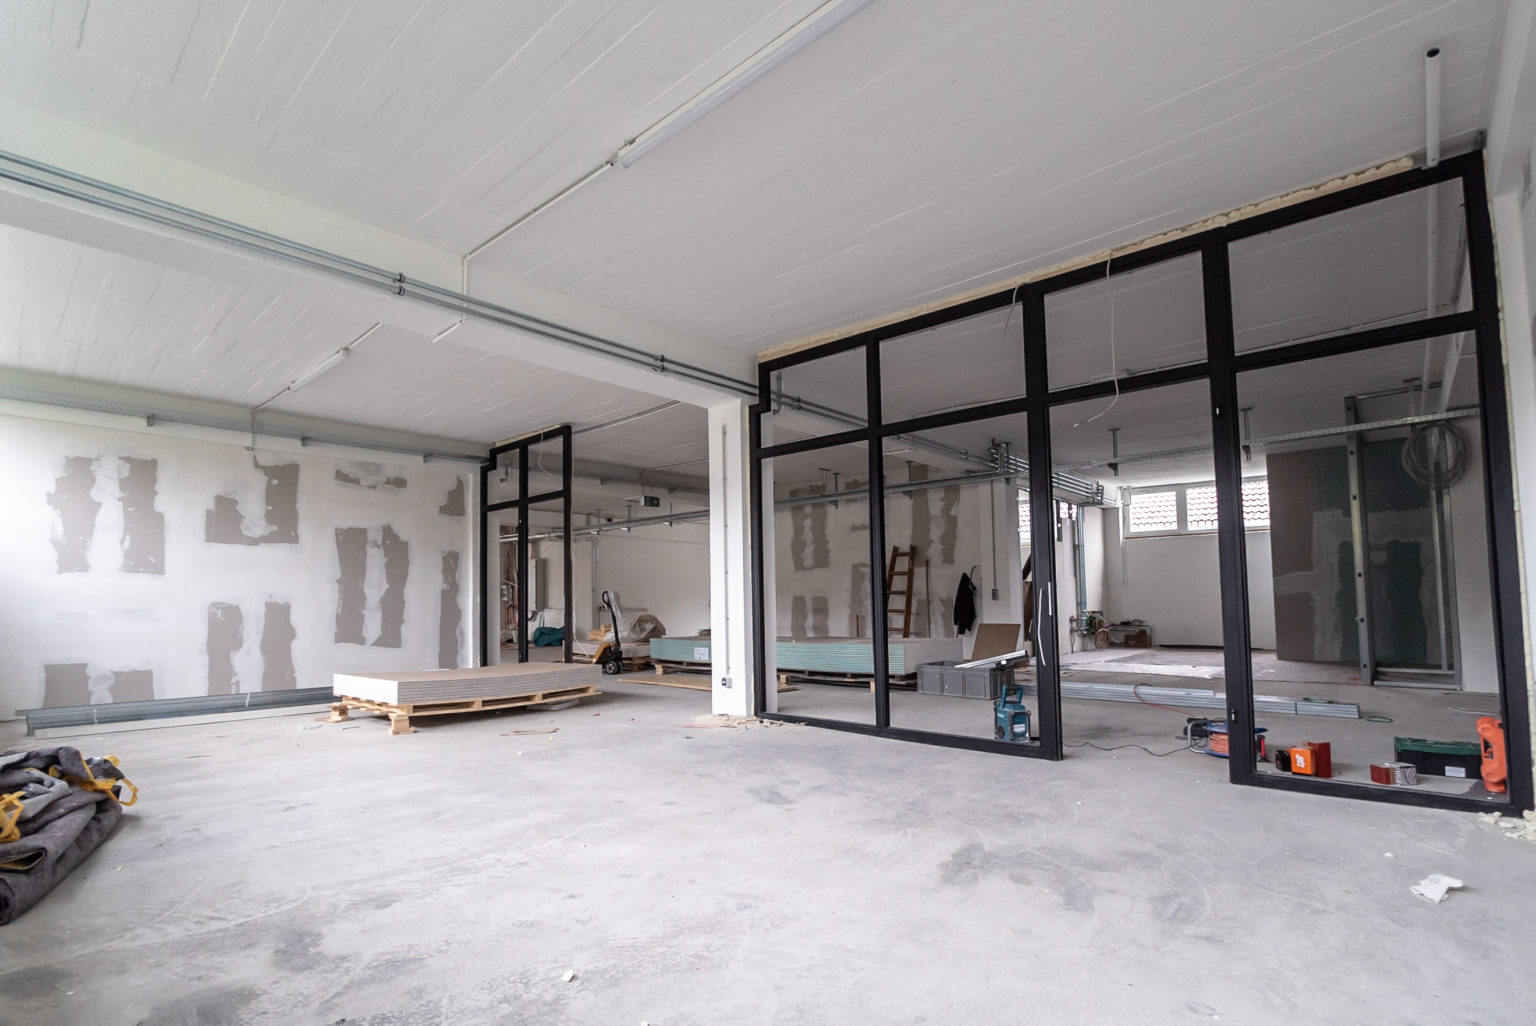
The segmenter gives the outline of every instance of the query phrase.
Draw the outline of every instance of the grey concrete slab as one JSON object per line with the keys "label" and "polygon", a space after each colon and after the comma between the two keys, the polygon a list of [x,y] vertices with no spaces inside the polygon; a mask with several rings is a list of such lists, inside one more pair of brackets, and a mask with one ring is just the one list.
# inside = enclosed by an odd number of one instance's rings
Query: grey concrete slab
{"label": "grey concrete slab", "polygon": [[[683,1024],[1352,1022],[1523,1024],[1536,994],[1527,961],[1536,941],[1536,846],[1507,839],[1472,816],[1229,787],[1214,758],[1080,750],[1058,765],[789,726],[729,728],[690,725],[709,705],[705,693],[605,681],[606,696],[562,711],[434,719],[411,736],[389,737],[383,720],[320,726],[300,716],[77,737],[82,749],[117,753],[144,793],[116,835],[39,908],[0,932],[0,1020],[25,1026],[101,1024]],[[1462,877],[1468,886],[1434,906],[1408,888],[1434,871]]]}

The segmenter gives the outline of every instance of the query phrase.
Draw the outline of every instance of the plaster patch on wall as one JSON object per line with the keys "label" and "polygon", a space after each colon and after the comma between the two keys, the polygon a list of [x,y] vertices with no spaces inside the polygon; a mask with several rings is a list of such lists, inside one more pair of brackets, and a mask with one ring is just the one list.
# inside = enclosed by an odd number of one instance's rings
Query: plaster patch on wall
{"label": "plaster patch on wall", "polygon": [[409,545],[389,524],[377,529],[355,527],[335,529],[338,562],[337,607],[334,640],[338,643],[364,644],[379,647],[401,647],[405,613],[405,588],[409,573]]}
{"label": "plaster patch on wall", "polygon": [[405,616],[405,587],[409,570],[409,545],[387,524],[382,527],[380,547],[383,552],[385,589],[380,599],[380,635],[371,643],[377,647],[400,647]]}
{"label": "plaster patch on wall", "polygon": [[459,577],[460,553],[456,551],[442,552],[442,584],[440,600],[439,645],[438,661],[440,668],[454,668],[458,666],[462,639],[462,611],[459,600]]}
{"label": "plaster patch on wall", "polygon": [[209,543],[257,545],[259,540],[243,531],[244,519],[236,497],[228,493],[214,496],[213,504],[205,513],[205,541]]}
{"label": "plaster patch on wall", "polygon": [[[830,548],[827,532],[827,503],[816,503],[811,505],[790,507],[791,534],[790,548],[793,570],[823,569],[829,566]],[[822,493],[819,488],[791,490],[791,497]]]}
{"label": "plaster patch on wall", "polygon": [[953,597],[940,599],[940,621],[936,626],[939,632],[934,636],[943,637],[955,637],[954,615],[955,601]]}
{"label": "plaster patch on wall", "polygon": [[260,648],[263,663],[262,691],[289,690],[296,688],[296,677],[292,649],[296,634],[292,621],[290,605],[285,602],[266,601]]}
{"label": "plaster patch on wall", "polygon": [[789,636],[793,638],[802,638],[807,636],[808,606],[806,595],[792,595],[791,600],[789,631]]}
{"label": "plaster patch on wall", "polygon": [[123,521],[122,534],[122,571],[134,573],[164,574],[165,538],[165,515],[155,509],[157,494],[157,460],[123,457],[120,484]]}
{"label": "plaster patch on wall", "polygon": [[42,706],[46,708],[87,705],[91,703],[88,667],[85,662],[44,665],[44,695]]}
{"label": "plaster patch on wall", "polygon": [[814,637],[824,637],[829,635],[829,599],[824,594],[811,597],[809,634]]}
{"label": "plaster patch on wall", "polygon": [[299,463],[264,465],[258,462],[254,465],[266,476],[266,520],[267,530],[260,540],[264,544],[295,544],[299,543],[298,493]]}
{"label": "plaster patch on wall", "polygon": [[[149,701],[155,698],[153,684],[153,671],[148,669],[111,671],[106,701],[117,702],[128,702]],[[100,699],[93,694],[93,704],[99,704]],[[93,691],[96,680],[92,677]]]}
{"label": "plaster patch on wall", "polygon": [[943,489],[940,494],[939,525],[939,536],[937,540],[938,563],[944,566],[955,566],[959,518],[957,512],[960,501],[960,489],[954,485]]}
{"label": "plaster patch on wall", "polygon": [[207,614],[208,694],[214,696],[240,693],[240,679],[235,667],[235,658],[244,644],[244,628],[242,612],[237,604],[222,602],[209,603]]}
{"label": "plaster patch on wall", "polygon": [[55,487],[48,495],[47,502],[58,514],[51,542],[56,552],[58,573],[85,572],[90,571],[89,550],[101,504],[91,495],[96,482],[95,459],[85,456],[71,456],[65,458],[61,473],[55,478]]}
{"label": "plaster patch on wall", "polygon": [[366,600],[365,585],[367,575],[368,533],[366,527],[335,528],[335,537],[339,571],[337,581],[338,591],[334,638],[335,643],[365,644],[364,621]]}
{"label": "plaster patch on wall", "polygon": [[404,477],[390,473],[384,465],[370,462],[342,460],[334,471],[334,480],[342,485],[372,490],[399,491],[407,488],[408,482]]}
{"label": "plaster patch on wall", "polygon": [[447,494],[445,501],[438,509],[439,515],[454,517],[462,517],[466,515],[467,506],[465,478],[459,477]]}
{"label": "plaster patch on wall", "polygon": [[263,515],[258,518],[248,517],[234,493],[217,494],[205,517],[205,541],[210,543],[251,545],[266,544],[297,544],[299,540],[298,527],[298,493],[299,463],[263,465],[253,457],[253,465],[265,478]]}

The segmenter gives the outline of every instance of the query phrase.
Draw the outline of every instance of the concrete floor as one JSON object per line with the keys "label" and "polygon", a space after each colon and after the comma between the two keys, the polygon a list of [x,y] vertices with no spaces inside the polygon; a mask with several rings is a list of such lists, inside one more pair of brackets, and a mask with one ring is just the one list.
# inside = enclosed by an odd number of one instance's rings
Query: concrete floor
{"label": "concrete floor", "polygon": [[[1526,1024],[1536,997],[1536,846],[1506,839],[1473,816],[1230,787],[1216,759],[1080,749],[1059,765],[799,727],[692,727],[708,698],[701,693],[606,681],[604,697],[562,711],[429,720],[415,735],[390,738],[383,720],[318,727],[300,715],[77,737],[83,750],[115,752],[144,793],[116,835],[41,906],[0,932],[0,1020],[8,1026],[280,1024],[536,1024],[1114,1023],[1261,1022]],[[1468,886],[1433,906],[1407,889],[1433,871],[1460,876]],[[549,726],[558,734],[507,735]]]}

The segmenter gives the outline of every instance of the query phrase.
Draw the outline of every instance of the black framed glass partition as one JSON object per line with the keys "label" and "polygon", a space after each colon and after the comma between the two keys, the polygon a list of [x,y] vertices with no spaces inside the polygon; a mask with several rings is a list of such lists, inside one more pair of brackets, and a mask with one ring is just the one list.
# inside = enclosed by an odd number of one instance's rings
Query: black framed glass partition
{"label": "black framed glass partition", "polygon": [[[571,428],[567,424],[508,440],[493,446],[480,474],[479,549],[478,584],[485,611],[480,628],[480,666],[502,662],[503,653],[515,652],[516,661],[528,662],[539,626],[549,628],[547,610],[558,610],[561,634],[557,638],[563,662],[571,662],[573,653],[572,473]],[[559,545],[541,544],[535,537],[541,528],[559,532]]]}
{"label": "black framed glass partition", "polygon": [[[1531,806],[1530,746],[1508,418],[1482,154],[1472,153],[1180,235],[760,365],[753,444],[756,522],[785,497],[759,479],[776,462],[834,447],[860,447],[868,508],[862,567],[846,566],[849,630],[868,631],[871,697],[857,720],[831,724],[887,736],[1046,758],[1062,758],[1062,703],[1097,700],[1072,664],[1083,655],[1132,667],[1155,687],[1175,682],[1198,714],[1225,725],[1232,782],[1444,807]],[[976,643],[947,636],[959,604],[1013,637],[1031,736],[999,738],[1000,698],[967,699],[925,691],[898,643],[959,641],[963,661]],[[1414,761],[1435,771],[1429,785],[1371,784],[1371,764]],[[1485,790],[1480,756],[1459,779],[1438,757],[1483,746],[1493,755]],[[1337,775],[1308,772],[1308,744],[1330,740],[1339,748]],[[1158,558],[1171,584],[1130,602],[1127,582],[1157,581]],[[1275,750],[1301,749],[1302,772],[1276,762]],[[757,540],[757,568],[782,560]],[[767,660],[758,674],[758,708],[766,707]],[[778,716],[820,722],[784,702]],[[804,603],[816,629],[815,594]]]}

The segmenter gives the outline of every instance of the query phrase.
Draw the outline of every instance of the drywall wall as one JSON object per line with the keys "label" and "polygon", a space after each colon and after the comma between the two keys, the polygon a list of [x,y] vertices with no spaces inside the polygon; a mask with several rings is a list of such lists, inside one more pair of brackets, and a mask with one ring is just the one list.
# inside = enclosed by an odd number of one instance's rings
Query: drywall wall
{"label": "drywall wall", "polygon": [[[1121,543],[1122,522],[1117,510],[1106,510],[1103,521],[1106,616],[1112,621],[1137,618],[1152,622],[1155,643],[1162,646],[1219,646],[1223,645],[1218,540],[1214,533],[1131,538]],[[1273,590],[1268,531],[1248,531],[1247,539],[1250,634],[1255,649],[1274,649],[1275,642]]]}
{"label": "drywall wall", "polygon": [[177,426],[150,427],[138,419],[12,404],[0,411],[0,557],[7,583],[0,593],[0,718],[12,718],[16,709],[330,685],[332,673],[465,665],[470,659],[472,520],[452,497],[470,486],[465,464],[403,462],[261,438],[251,452],[249,437]]}
{"label": "drywall wall", "polygon": [[[886,499],[885,552],[877,571],[883,576],[891,547],[916,547],[916,568],[910,637],[955,637],[954,608],[962,574],[969,574],[976,585],[976,621],[1019,622],[1022,598],[1015,489],[1001,482],[891,493]],[[871,634],[869,503],[844,500],[777,509],[774,524],[774,605],[779,637],[867,637]],[[922,480],[926,467],[913,463],[913,481]],[[900,470],[888,471],[888,483],[902,482]],[[966,633],[962,647],[967,653],[973,632]],[[846,490],[860,487],[854,480],[841,485]],[[815,493],[811,488],[790,493],[795,496]]]}

